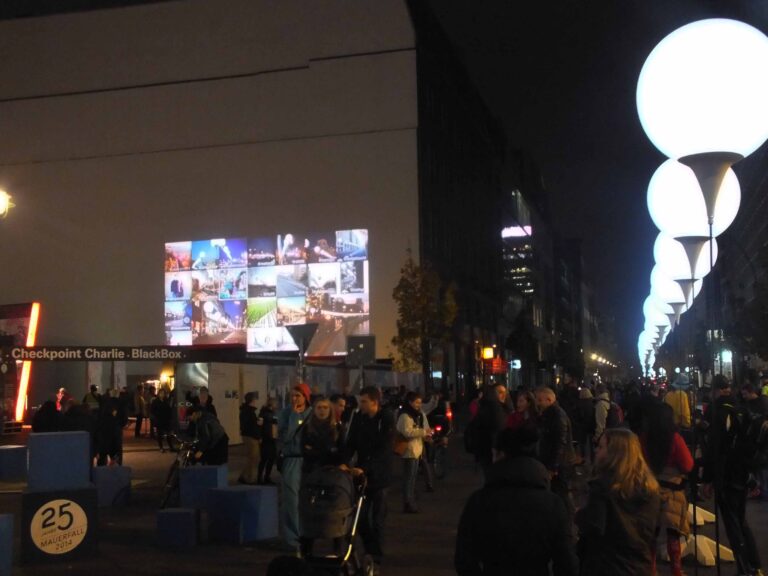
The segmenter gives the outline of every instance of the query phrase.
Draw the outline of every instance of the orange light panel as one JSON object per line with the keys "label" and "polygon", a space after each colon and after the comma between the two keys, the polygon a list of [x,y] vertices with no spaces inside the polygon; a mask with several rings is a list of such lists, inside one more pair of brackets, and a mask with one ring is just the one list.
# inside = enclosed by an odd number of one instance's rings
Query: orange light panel
{"label": "orange light panel", "polygon": [[[23,361],[15,414],[16,421],[22,421],[23,419],[29,382],[31,371],[31,361]],[[30,322],[25,346],[34,346],[35,344],[39,318],[40,308],[40,304],[36,302],[32,304],[30,316]]]}

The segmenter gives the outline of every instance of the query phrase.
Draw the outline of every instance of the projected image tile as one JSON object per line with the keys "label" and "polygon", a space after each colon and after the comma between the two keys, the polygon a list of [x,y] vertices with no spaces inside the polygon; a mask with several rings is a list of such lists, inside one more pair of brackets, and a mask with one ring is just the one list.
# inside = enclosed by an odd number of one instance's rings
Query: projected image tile
{"label": "projected image tile", "polygon": [[324,263],[322,264],[310,264],[308,267],[308,284],[310,291],[317,292],[322,292],[337,293],[340,280],[340,263]]}
{"label": "projected image tile", "polygon": [[250,238],[248,242],[248,267],[269,266],[274,266],[276,263],[276,241],[275,237],[266,237],[262,238]]}
{"label": "projected image tile", "polygon": [[215,256],[215,263],[217,268],[233,268],[246,267],[248,259],[247,256],[247,238],[219,238],[210,240],[211,249]]}
{"label": "projected image tile", "polygon": [[220,300],[247,299],[248,272],[246,268],[217,269],[217,278],[216,283],[218,291],[218,297]]}
{"label": "projected image tile", "polygon": [[165,300],[185,300],[191,297],[192,293],[192,273],[188,272],[167,272],[165,275]]}
{"label": "projected image tile", "polygon": [[191,346],[193,342],[192,334],[191,330],[168,330],[166,333],[166,345],[171,346]]}
{"label": "projected image tile", "polygon": [[306,297],[293,297],[291,298],[277,298],[277,322],[278,326],[285,326],[295,324],[302,324],[306,323]]}
{"label": "projected image tile", "polygon": [[277,291],[277,267],[273,266],[264,266],[266,267],[249,268],[248,293],[248,298],[276,297]]}
{"label": "projected image tile", "polygon": [[370,330],[369,300],[367,295],[361,294],[351,294],[349,295],[339,295],[330,297],[324,302],[321,311],[311,309],[312,314],[308,314],[308,322],[315,322],[319,324],[317,332],[310,345],[308,355],[328,356],[345,353],[346,339],[347,335],[368,334]]}
{"label": "projected image tile", "polygon": [[365,292],[366,281],[365,274],[365,261],[346,261],[340,263],[341,275],[341,293],[360,293]]}
{"label": "projected image tile", "polygon": [[309,247],[307,251],[308,262],[313,263],[327,263],[336,262],[338,258],[335,244],[336,240],[336,236],[335,232],[325,232],[317,234],[311,235],[309,239]]}
{"label": "projected image tile", "polygon": [[184,242],[165,243],[165,272],[172,272],[190,270],[192,263],[192,256],[191,258],[192,244],[189,240]]}
{"label": "projected image tile", "polygon": [[218,273],[214,268],[209,270],[204,270],[194,271],[190,273],[191,277],[191,294],[193,298],[204,300],[218,299]]}
{"label": "projected image tile", "polygon": [[247,325],[249,329],[254,328],[273,328],[277,326],[277,300],[274,298],[252,298],[248,300],[247,315]]}
{"label": "projected image tile", "polygon": [[218,250],[214,250],[214,248],[211,244],[211,240],[191,241],[191,257],[192,261],[191,268],[193,270],[203,270],[217,267]]}
{"label": "projected image tile", "polygon": [[280,266],[276,267],[276,290],[278,298],[306,296],[307,290],[308,274],[306,265],[291,265],[289,266]]}
{"label": "projected image tile", "polygon": [[356,229],[354,230],[342,230],[336,232],[336,248],[338,257],[342,260],[364,260],[368,258],[368,229]]}
{"label": "projected image tile", "polygon": [[279,265],[300,264],[306,264],[311,242],[305,235],[289,232],[284,234],[278,234],[276,240],[276,249],[277,262]]}
{"label": "projected image tile", "polygon": [[191,310],[188,301],[171,301],[165,303],[165,326],[166,330],[189,330],[191,322]]}
{"label": "projected image tile", "polygon": [[241,325],[244,321],[246,301],[224,302],[216,300],[202,301],[202,324],[194,340],[194,344],[228,344],[245,343],[245,332]]}
{"label": "projected image tile", "polygon": [[283,327],[277,327],[273,328],[248,328],[247,351],[253,353],[264,352],[287,351],[298,351],[298,348],[287,330]]}

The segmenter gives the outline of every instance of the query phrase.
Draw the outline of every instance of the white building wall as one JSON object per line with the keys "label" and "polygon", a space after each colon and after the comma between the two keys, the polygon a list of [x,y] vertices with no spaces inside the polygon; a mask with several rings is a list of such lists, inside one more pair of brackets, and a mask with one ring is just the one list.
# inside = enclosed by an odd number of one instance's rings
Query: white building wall
{"label": "white building wall", "polygon": [[17,207],[0,225],[0,303],[40,300],[43,305],[39,342],[45,344],[125,345],[163,343],[163,255],[166,241],[273,234],[286,229],[368,228],[370,232],[371,328],[377,339],[377,356],[385,356],[395,329],[396,310],[391,295],[408,246],[418,255],[417,128],[416,69],[413,32],[405,4],[399,0],[352,2],[341,0],[193,0],[0,23],[0,185],[13,195]]}

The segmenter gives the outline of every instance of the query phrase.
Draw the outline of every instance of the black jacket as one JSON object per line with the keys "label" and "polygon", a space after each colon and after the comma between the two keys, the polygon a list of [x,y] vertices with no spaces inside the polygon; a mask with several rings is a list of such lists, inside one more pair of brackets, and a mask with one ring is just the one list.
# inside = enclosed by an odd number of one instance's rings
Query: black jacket
{"label": "black jacket", "polygon": [[156,427],[161,430],[169,430],[171,426],[172,420],[173,410],[170,403],[170,399],[168,398],[163,399],[158,396],[151,401],[150,410]]}
{"label": "black jacket", "polygon": [[197,450],[203,453],[203,463],[215,465],[222,464],[227,462],[228,443],[229,438],[224,429],[216,417],[209,412],[201,411],[201,415],[195,426],[197,445]]}
{"label": "black jacket", "polygon": [[463,511],[458,528],[454,561],[456,571],[459,576],[492,576],[496,575],[535,576],[549,576],[548,563],[553,562],[554,576],[571,576],[576,574],[576,559],[571,530],[565,507],[561,499],[549,490],[549,477],[546,468],[534,458],[522,456],[502,460],[493,465],[486,485],[470,497]]}
{"label": "black jacket", "polygon": [[244,404],[240,406],[239,421],[240,432],[242,436],[256,439],[260,439],[262,430],[258,425],[257,409],[247,404]]}
{"label": "black jacket", "polygon": [[503,404],[496,399],[494,393],[489,393],[488,397],[484,397],[479,403],[478,412],[475,418],[476,432],[477,433],[476,456],[480,462],[485,462],[489,464],[492,460],[492,449],[496,441],[497,434],[505,428],[509,414],[512,410],[511,404],[508,401]]}
{"label": "black jacket", "polygon": [[556,402],[541,413],[539,420],[539,458],[548,470],[569,473],[575,458],[572,444],[573,440],[570,419],[563,409]]}
{"label": "black jacket", "polygon": [[357,466],[365,471],[368,482],[368,490],[374,492],[386,487],[390,484],[393,453],[393,442],[395,430],[395,424],[393,414],[385,408],[381,408],[374,417],[369,417],[361,412],[356,412],[352,418],[345,448],[347,462],[357,456]]}
{"label": "black jacket", "polygon": [[751,470],[747,432],[748,424],[748,410],[736,401],[735,396],[720,396],[713,405],[709,405],[704,417],[707,423],[703,456],[703,482],[713,482],[720,488],[726,487],[738,490],[746,490],[748,478]]}
{"label": "black jacket", "polygon": [[340,425],[337,424],[335,434],[330,425],[315,425],[311,420],[301,430],[303,459],[302,474],[307,475],[318,468],[330,465],[337,466],[343,463],[343,455],[340,451]]}
{"label": "black jacket", "polygon": [[579,528],[579,540],[580,574],[587,576],[648,576],[651,572],[651,554],[660,508],[659,494],[628,500],[624,500],[610,490],[604,481],[597,479],[589,483],[589,498],[586,506],[577,512],[576,521]]}

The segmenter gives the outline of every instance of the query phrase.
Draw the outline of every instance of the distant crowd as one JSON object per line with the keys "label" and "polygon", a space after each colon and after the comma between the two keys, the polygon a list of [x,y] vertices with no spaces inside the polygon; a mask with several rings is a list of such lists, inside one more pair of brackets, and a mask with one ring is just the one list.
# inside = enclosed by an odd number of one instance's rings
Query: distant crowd
{"label": "distant crowd", "polygon": [[[737,389],[721,374],[713,379],[702,410],[697,410],[687,376],[680,375],[669,385],[653,382],[621,384],[580,383],[568,376],[557,391],[547,387],[517,391],[513,400],[504,384],[488,387],[470,405],[471,419],[464,433],[465,446],[475,457],[485,476],[485,486],[469,499],[461,519],[456,542],[455,565],[458,575],[500,574],[548,574],[550,564],[555,575],[655,575],[657,542],[664,536],[672,576],[682,575],[682,549],[691,529],[688,520],[688,500],[717,496],[716,503],[741,575],[762,574],[759,551],[745,516],[746,499],[768,498],[768,398],[758,382],[745,382]],[[588,494],[579,506],[573,501],[575,479],[588,472]]]}

